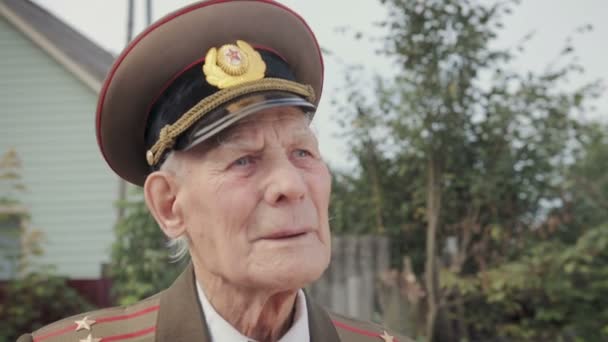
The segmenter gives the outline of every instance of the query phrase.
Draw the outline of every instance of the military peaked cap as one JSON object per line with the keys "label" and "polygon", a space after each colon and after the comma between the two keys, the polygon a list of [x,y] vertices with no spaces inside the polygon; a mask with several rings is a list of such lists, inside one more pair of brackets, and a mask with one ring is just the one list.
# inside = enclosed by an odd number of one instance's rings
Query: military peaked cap
{"label": "military peaked cap", "polygon": [[169,151],[186,149],[207,139],[246,116],[267,108],[279,106],[298,106],[313,115],[321,95],[323,82],[323,63],[321,51],[314,35],[304,20],[297,14],[280,3],[268,0],[213,0],[193,4],[170,14],[153,24],[133,40],[118,57],[109,72],[99,95],[96,119],[97,144],[109,166],[120,176],[131,183],[142,185],[149,173],[160,165]]}

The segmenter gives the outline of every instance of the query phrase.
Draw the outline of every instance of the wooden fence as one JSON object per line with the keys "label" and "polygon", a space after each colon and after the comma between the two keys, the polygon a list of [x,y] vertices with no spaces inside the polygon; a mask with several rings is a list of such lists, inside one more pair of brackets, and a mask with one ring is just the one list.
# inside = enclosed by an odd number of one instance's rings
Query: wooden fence
{"label": "wooden fence", "polygon": [[308,291],[315,300],[332,311],[365,320],[371,320],[375,311],[378,311],[377,298],[377,281],[379,274],[388,270],[390,265],[389,242],[387,237],[365,235],[367,236],[333,236],[332,241],[332,256],[330,266],[321,278],[309,287]]}

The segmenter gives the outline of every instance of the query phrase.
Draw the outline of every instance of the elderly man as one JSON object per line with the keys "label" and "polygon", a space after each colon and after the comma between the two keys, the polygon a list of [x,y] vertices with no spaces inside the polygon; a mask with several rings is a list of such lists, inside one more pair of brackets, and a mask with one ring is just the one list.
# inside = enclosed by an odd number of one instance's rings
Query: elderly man
{"label": "elderly man", "polygon": [[134,40],[116,60],[100,93],[96,122],[98,142],[103,156],[114,171],[126,180],[143,187],[147,206],[166,235],[179,251],[188,251],[193,262],[169,289],[131,306],[105,309],[68,318],[21,337],[18,341],[212,341],[216,342],[277,341],[405,341],[377,326],[328,313],[304,294],[302,288],[320,277],[330,261],[330,236],[328,218],[331,176],[321,157],[316,139],[309,127],[321,94],[323,79],[322,56],[314,36],[302,18],[281,4],[267,0],[216,0],[191,5],[159,20]]}

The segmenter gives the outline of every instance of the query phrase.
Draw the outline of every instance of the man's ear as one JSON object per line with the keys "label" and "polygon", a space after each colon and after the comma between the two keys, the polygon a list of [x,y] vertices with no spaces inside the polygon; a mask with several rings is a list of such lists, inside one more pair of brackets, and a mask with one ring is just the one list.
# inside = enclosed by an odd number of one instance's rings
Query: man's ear
{"label": "man's ear", "polygon": [[166,236],[172,239],[179,237],[185,233],[185,227],[184,220],[181,209],[175,203],[179,189],[179,185],[174,175],[168,172],[162,171],[156,171],[147,176],[144,186],[144,194],[146,203],[150,211]]}

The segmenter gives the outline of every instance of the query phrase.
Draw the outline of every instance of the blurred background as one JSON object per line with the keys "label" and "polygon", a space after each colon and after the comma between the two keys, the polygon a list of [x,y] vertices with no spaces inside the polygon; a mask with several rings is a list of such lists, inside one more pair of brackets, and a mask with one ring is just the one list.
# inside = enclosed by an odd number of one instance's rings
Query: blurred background
{"label": "blurred background", "polygon": [[[604,80],[608,78],[608,20],[608,2],[601,0],[564,1],[416,0],[280,0],[302,15],[314,30],[325,55],[326,79],[322,101],[313,124],[334,179],[331,208],[333,239],[332,263],[322,278],[308,288],[309,293],[334,311],[378,322],[421,341],[608,341],[608,105]],[[150,23],[191,2],[187,1],[149,0],[0,0],[0,341],[12,341],[22,333],[67,316],[98,307],[131,303],[167,288],[185,264],[169,264],[163,236],[145,208],[140,190],[121,181],[106,165],[96,147],[94,124],[97,94],[116,55]]]}

